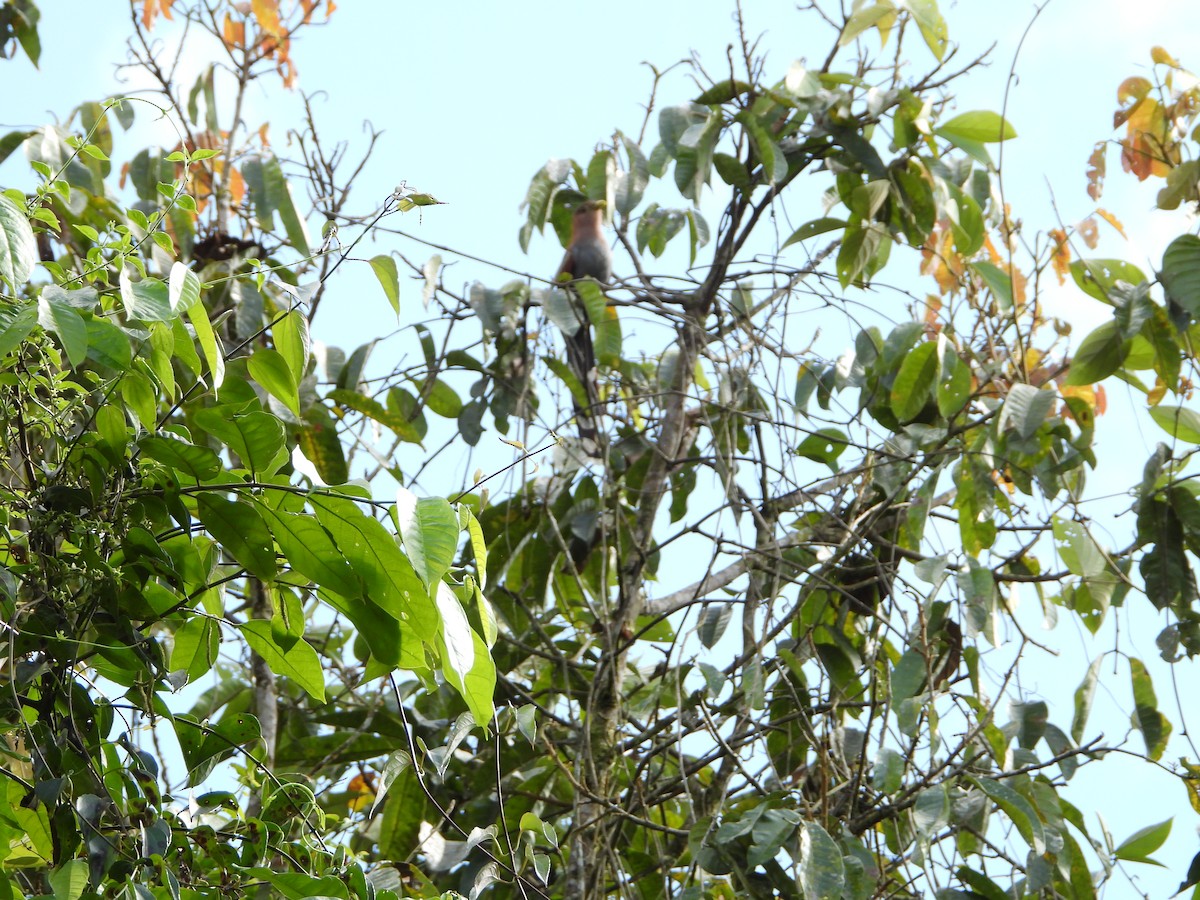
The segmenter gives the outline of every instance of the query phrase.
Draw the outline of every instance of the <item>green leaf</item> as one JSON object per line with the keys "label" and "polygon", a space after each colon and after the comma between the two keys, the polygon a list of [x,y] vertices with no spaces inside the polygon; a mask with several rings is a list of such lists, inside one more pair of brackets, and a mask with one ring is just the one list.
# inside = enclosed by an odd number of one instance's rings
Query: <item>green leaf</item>
{"label": "green leaf", "polygon": [[910,422],[919,415],[932,395],[936,381],[938,368],[937,345],[931,341],[919,345],[906,355],[897,374],[891,390],[890,403],[893,412],[901,422]]}
{"label": "green leaf", "polygon": [[1133,833],[1115,849],[1114,856],[1119,859],[1142,862],[1155,862],[1149,859],[1149,855],[1163,845],[1169,836],[1173,822],[1170,818],[1157,824],[1144,827]]}
{"label": "green leaf", "polygon": [[696,627],[696,631],[703,646],[711,650],[720,641],[732,617],[732,605],[728,603],[717,603],[705,607],[701,612]]}
{"label": "green leaf", "polygon": [[1058,552],[1065,565],[1072,574],[1091,578],[1099,575],[1107,569],[1107,557],[1083,523],[1054,517],[1052,526]]}
{"label": "green leaf", "polygon": [[48,299],[44,290],[38,301],[38,322],[44,330],[54,334],[58,339],[72,367],[77,367],[87,358],[88,342],[88,330],[87,325],[75,309],[58,299]]}
{"label": "green leaf", "polygon": [[147,376],[136,370],[125,372],[120,382],[121,396],[126,406],[133,414],[144,430],[151,431],[155,430],[157,418],[157,399],[153,384]]}
{"label": "green leaf", "polygon": [[597,362],[601,365],[613,369],[620,368],[622,337],[620,324],[615,307],[609,306],[603,293],[598,284],[589,278],[575,283],[572,289],[577,291],[586,311],[588,318],[595,330],[594,339],[594,349]]}
{"label": "green leaf", "polygon": [[917,24],[922,36],[935,58],[941,62],[948,46],[948,34],[946,24],[938,9],[937,0],[907,0],[907,7]]}
{"label": "green leaf", "polygon": [[1074,713],[1071,730],[1071,736],[1076,745],[1081,743],[1093,703],[1095,693],[1099,680],[1100,667],[1104,656],[1099,656],[1091,662],[1083,681],[1077,689],[1074,696]]}
{"label": "green leaf", "polygon": [[259,502],[258,509],[292,569],[319,585],[349,599],[361,597],[363,590],[363,582],[339,550],[330,534],[310,515],[273,510],[265,504]]}
{"label": "green leaf", "polygon": [[128,371],[132,363],[132,348],[128,334],[107,319],[93,318],[86,321],[88,346],[87,357],[97,363],[120,372]]}
{"label": "green leaf", "polygon": [[1103,324],[1090,333],[1082,342],[1070,362],[1067,381],[1067,385],[1088,385],[1101,381],[1118,370],[1128,354],[1129,342],[1122,338],[1117,323],[1112,321]]}
{"label": "green leaf", "polygon": [[470,550],[475,556],[475,574],[479,579],[479,586],[480,590],[487,588],[487,543],[484,539],[484,531],[475,515],[466,504],[459,504],[458,509],[458,518],[470,537]]}
{"label": "green leaf", "polygon": [[1014,301],[1012,282],[1009,272],[992,263],[984,261],[970,262],[971,267],[979,274],[1002,310],[1007,311],[1012,310]]}
{"label": "green leaf", "polygon": [[897,12],[895,7],[889,2],[877,2],[869,7],[865,5],[853,12],[846,21],[838,41],[838,47],[846,46],[863,32],[872,27],[878,28],[882,46],[895,20]]}
{"label": "green leaf", "polygon": [[[146,322],[157,321],[169,321],[175,314],[174,291],[160,280],[148,277],[134,283],[130,278],[127,269],[123,268],[119,276],[119,282],[122,299],[129,318]],[[195,282],[198,297],[199,283],[195,275],[185,268]],[[175,262],[176,267],[182,265]]]}
{"label": "green leaf", "polygon": [[345,483],[349,478],[349,470],[337,432],[336,422],[325,407],[320,404],[315,404],[304,412],[305,425],[301,430],[298,437],[298,445],[304,456],[313,463],[319,476],[326,484],[335,485]]}
{"label": "green leaf", "polygon": [[276,559],[271,535],[257,510],[249,504],[227,499],[215,493],[203,493],[197,498],[198,516],[214,539],[247,571],[265,581],[272,581],[277,573]]}
{"label": "green leaf", "polygon": [[800,881],[805,897],[824,898],[840,897],[845,883],[845,870],[841,852],[837,844],[823,828],[814,821],[803,822],[799,832],[800,864]]}
{"label": "green leaf", "polygon": [[935,393],[938,410],[943,417],[949,418],[961,411],[970,397],[971,385],[971,374],[969,366],[960,359],[953,345],[946,341],[941,356],[942,364]]}
{"label": "green leaf", "polygon": [[170,435],[150,435],[141,439],[139,445],[144,456],[159,462],[180,473],[185,473],[198,482],[211,478],[222,470],[221,460],[211,448],[194,445]]}
{"label": "green leaf", "polygon": [[[713,161],[714,167],[722,181],[728,185],[735,187],[744,192],[749,190],[751,182],[745,166],[737,157],[724,153],[714,153]],[[628,210],[621,210],[618,205],[618,210],[622,212],[628,212]]]}
{"label": "green leaf", "polygon": [[191,716],[179,714],[174,717],[176,734],[188,773],[188,785],[193,787],[204,781],[217,763],[261,740],[261,730],[258,720],[248,713],[228,713],[214,725],[203,723]]}
{"label": "green leaf", "polygon": [[380,283],[389,302],[398,318],[400,311],[398,271],[395,260],[390,255],[378,255],[369,260],[370,265]]}
{"label": "green leaf", "polygon": [[72,859],[47,876],[53,893],[54,900],[77,900],[88,886],[88,862],[83,859]]}
{"label": "green leaf", "polygon": [[300,417],[300,405],[298,387],[291,369],[281,353],[271,348],[259,347],[248,362],[248,373],[273,397],[279,401],[296,416]]}
{"label": "green leaf", "polygon": [[7,283],[10,293],[19,294],[31,275],[38,259],[38,254],[35,236],[23,210],[7,197],[0,194],[0,282]]}
{"label": "green leaf", "polygon": [[958,138],[981,143],[995,143],[1014,138],[1018,135],[1014,128],[999,114],[989,111],[970,111],[958,115],[940,124],[934,129],[934,133],[952,140]]}
{"label": "green leaf", "polygon": [[218,658],[220,638],[220,629],[218,621],[209,616],[193,615],[174,634],[170,665],[173,670],[186,670],[189,682],[194,682],[212,669]]}
{"label": "green leaf", "polygon": [[913,807],[913,823],[917,833],[928,839],[932,838],[950,822],[950,800],[945,782],[930,787],[920,792]]}
{"label": "green leaf", "polygon": [[37,325],[39,316],[38,303],[30,302],[22,305],[10,304],[0,304],[0,357],[7,356],[19,347]]}
{"label": "green leaf", "polygon": [[1190,234],[1184,234],[1174,239],[1168,246],[1164,253],[1161,277],[1169,300],[1186,310],[1194,318],[1200,319],[1200,237]]}
{"label": "green leaf", "polygon": [[460,602],[452,589],[444,582],[438,582],[435,593],[437,610],[441,620],[441,642],[443,671],[448,681],[460,694],[466,702],[477,724],[482,727],[488,726],[494,715],[493,698],[496,681],[495,669],[485,644],[471,627]]}
{"label": "green leaf", "polygon": [[1028,384],[1016,383],[1010,388],[1000,415],[998,426],[1001,430],[1009,427],[1014,428],[1021,437],[1027,439],[1034,435],[1052,412],[1057,394],[1051,389],[1040,389]]}
{"label": "green leaf", "polygon": [[[948,216],[956,250],[963,256],[972,256],[983,246],[986,236],[986,229],[982,212],[976,200],[953,184],[943,182],[956,209]],[[1003,309],[1009,309],[1012,305],[1011,280],[1006,272],[988,261],[969,264],[982,276]]]}
{"label": "green leaf", "polygon": [[839,429],[833,428],[821,428],[804,439],[795,450],[796,455],[828,465],[832,471],[838,472],[838,459],[850,445],[847,435]]}
{"label": "green leaf", "polygon": [[462,400],[450,385],[443,381],[435,378],[431,385],[427,382],[422,387],[422,393],[425,397],[427,407],[436,414],[445,418],[456,419],[463,407]]}
{"label": "green leaf", "polygon": [[929,663],[925,655],[919,651],[910,649],[905,652],[896,663],[891,674],[891,697],[897,702],[916,696],[925,682],[929,667]]}
{"label": "green leaf", "polygon": [[200,303],[201,282],[195,273],[189,268],[177,260],[173,265],[170,274],[168,299],[170,311],[179,312],[189,311],[194,306]]}
{"label": "green leaf", "polygon": [[784,243],[781,249],[801,241],[836,230],[844,229],[847,224],[846,220],[832,217],[823,217],[808,222],[798,228]]}
{"label": "green leaf", "polygon": [[411,491],[401,487],[397,492],[396,516],[405,551],[413,568],[429,590],[440,581],[453,563],[459,535],[458,520],[448,501],[443,498],[435,497],[417,499]]}
{"label": "green leaf", "polygon": [[[219,388],[223,382],[225,367],[224,352],[210,322],[205,304],[201,301],[196,301],[186,308],[186,314],[194,329],[209,367],[213,389]],[[180,299],[186,296],[181,286]]]}
{"label": "green leaf", "polygon": [[706,90],[697,98],[695,102],[706,105],[720,105],[728,102],[738,96],[753,91],[753,86],[749,83],[731,78],[717,83]]}
{"label": "green leaf", "polygon": [[1109,293],[1120,280],[1135,286],[1142,284],[1147,280],[1139,268],[1132,264],[1122,260],[1106,259],[1088,259],[1086,260],[1075,260],[1070,263],[1070,272],[1077,285],[1087,294],[1100,301],[1111,304]]}
{"label": "green leaf", "polygon": [[[886,234],[874,222],[864,223],[852,219],[846,227],[842,244],[839,250],[836,265],[839,281],[844,289],[852,283],[867,282],[873,273],[871,264],[876,258]],[[890,237],[886,239],[890,247]]]}
{"label": "green leaf", "polygon": [[1133,725],[1141,731],[1146,745],[1148,758],[1154,761],[1159,760],[1165,750],[1172,728],[1170,723],[1157,708],[1157,701],[1150,674],[1139,659],[1131,657],[1129,661],[1133,696],[1135,705],[1135,710],[1132,716]]}
{"label": "green leaf", "polygon": [[350,501],[317,494],[310,499],[319,520],[333,538],[338,548],[364,583],[364,596],[403,624],[415,640],[405,640],[403,668],[425,668],[425,656],[419,642],[433,642],[438,630],[439,617],[427,590],[408,559],[400,550],[395,538],[376,520],[365,515]]}
{"label": "green leaf", "polygon": [[324,702],[325,698],[324,676],[319,657],[311,645],[303,640],[296,641],[285,650],[276,640],[270,621],[257,619],[240,624],[239,630],[250,646],[267,664],[273,673],[289,678],[317,701]]}
{"label": "green leaf", "polygon": [[1176,439],[1195,444],[1200,444],[1200,414],[1190,409],[1181,406],[1164,405],[1151,407],[1149,411],[1151,418],[1165,431]]}
{"label": "green leaf", "polygon": [[993,779],[970,777],[970,780],[983,790],[1008,816],[1026,841],[1039,854],[1046,852],[1046,841],[1042,820],[1024,796],[1006,785]]}
{"label": "green leaf", "polygon": [[227,410],[216,408],[197,410],[193,417],[196,424],[225,444],[239,459],[242,466],[259,475],[272,475],[288,460],[288,453],[284,438],[284,429],[278,418],[268,412],[256,411],[229,417]]}
{"label": "green leaf", "polygon": [[272,156],[263,160],[262,167],[264,183],[271,207],[278,211],[289,241],[294,249],[302,256],[307,257],[311,255],[310,245],[305,224],[302,216],[296,204],[289,184],[276,157]]}
{"label": "green leaf", "polygon": [[272,326],[272,336],[275,348],[284,358],[296,384],[300,384],[307,372],[311,351],[311,342],[308,318],[298,310],[292,310]]}

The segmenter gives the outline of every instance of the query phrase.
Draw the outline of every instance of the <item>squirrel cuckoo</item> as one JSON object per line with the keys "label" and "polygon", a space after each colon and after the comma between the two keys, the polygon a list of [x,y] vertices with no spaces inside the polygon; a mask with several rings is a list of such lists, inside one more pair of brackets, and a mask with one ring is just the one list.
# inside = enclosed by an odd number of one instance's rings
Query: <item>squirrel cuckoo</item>
{"label": "squirrel cuckoo", "polygon": [[[556,277],[556,282],[570,281],[590,277],[603,285],[612,279],[612,253],[603,233],[605,202],[588,200],[580,204],[573,213],[570,240]],[[595,453],[599,448],[595,414],[600,404],[594,348],[590,321],[577,296],[568,286],[568,291],[576,302],[576,309],[582,323],[574,335],[565,335],[567,363],[582,386],[587,400],[586,406],[581,406],[576,398],[573,402],[580,440],[587,453]]]}

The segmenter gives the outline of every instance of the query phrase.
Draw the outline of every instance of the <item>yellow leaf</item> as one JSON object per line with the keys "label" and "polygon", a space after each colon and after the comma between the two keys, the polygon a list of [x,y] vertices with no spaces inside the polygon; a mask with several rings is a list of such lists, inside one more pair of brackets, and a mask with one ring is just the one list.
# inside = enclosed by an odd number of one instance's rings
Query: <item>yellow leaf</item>
{"label": "yellow leaf", "polygon": [[1151,56],[1154,63],[1159,64],[1164,64],[1175,68],[1179,68],[1180,64],[1170,53],[1160,46],[1154,46],[1151,51]]}
{"label": "yellow leaf", "polygon": [[1153,388],[1148,391],[1147,396],[1148,405],[1155,406],[1159,404],[1167,392],[1167,387],[1164,381],[1158,377]]}
{"label": "yellow leaf", "polygon": [[1113,214],[1101,208],[1097,208],[1096,213],[1118,231],[1122,237],[1129,239],[1122,224]]}
{"label": "yellow leaf", "polygon": [[284,38],[285,32],[279,15],[278,0],[252,0],[252,11],[261,28],[269,34],[278,38]]}

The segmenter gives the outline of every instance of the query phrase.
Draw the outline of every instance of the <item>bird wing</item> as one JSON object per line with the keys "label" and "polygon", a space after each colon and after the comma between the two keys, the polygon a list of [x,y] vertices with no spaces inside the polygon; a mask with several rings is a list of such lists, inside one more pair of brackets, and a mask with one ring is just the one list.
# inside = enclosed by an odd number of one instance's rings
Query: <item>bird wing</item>
{"label": "bird wing", "polygon": [[573,253],[569,247],[565,254],[556,274],[556,281],[561,281],[564,274],[570,277],[574,276],[574,264]]}

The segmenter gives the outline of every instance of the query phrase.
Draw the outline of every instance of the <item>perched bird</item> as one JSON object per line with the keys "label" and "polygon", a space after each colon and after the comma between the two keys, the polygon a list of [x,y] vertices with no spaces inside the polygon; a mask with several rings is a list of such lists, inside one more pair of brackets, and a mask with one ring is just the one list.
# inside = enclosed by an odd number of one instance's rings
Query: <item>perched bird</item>
{"label": "perched bird", "polygon": [[[580,204],[573,213],[570,241],[555,280],[559,282],[567,282],[589,277],[605,285],[612,277],[612,253],[603,233],[605,202],[588,200]],[[595,414],[600,402],[594,349],[590,321],[577,294],[567,286],[582,324],[573,335],[565,334],[567,363],[582,386],[587,402],[584,407],[574,398],[574,408],[581,444],[588,453],[595,453],[599,448]]]}

